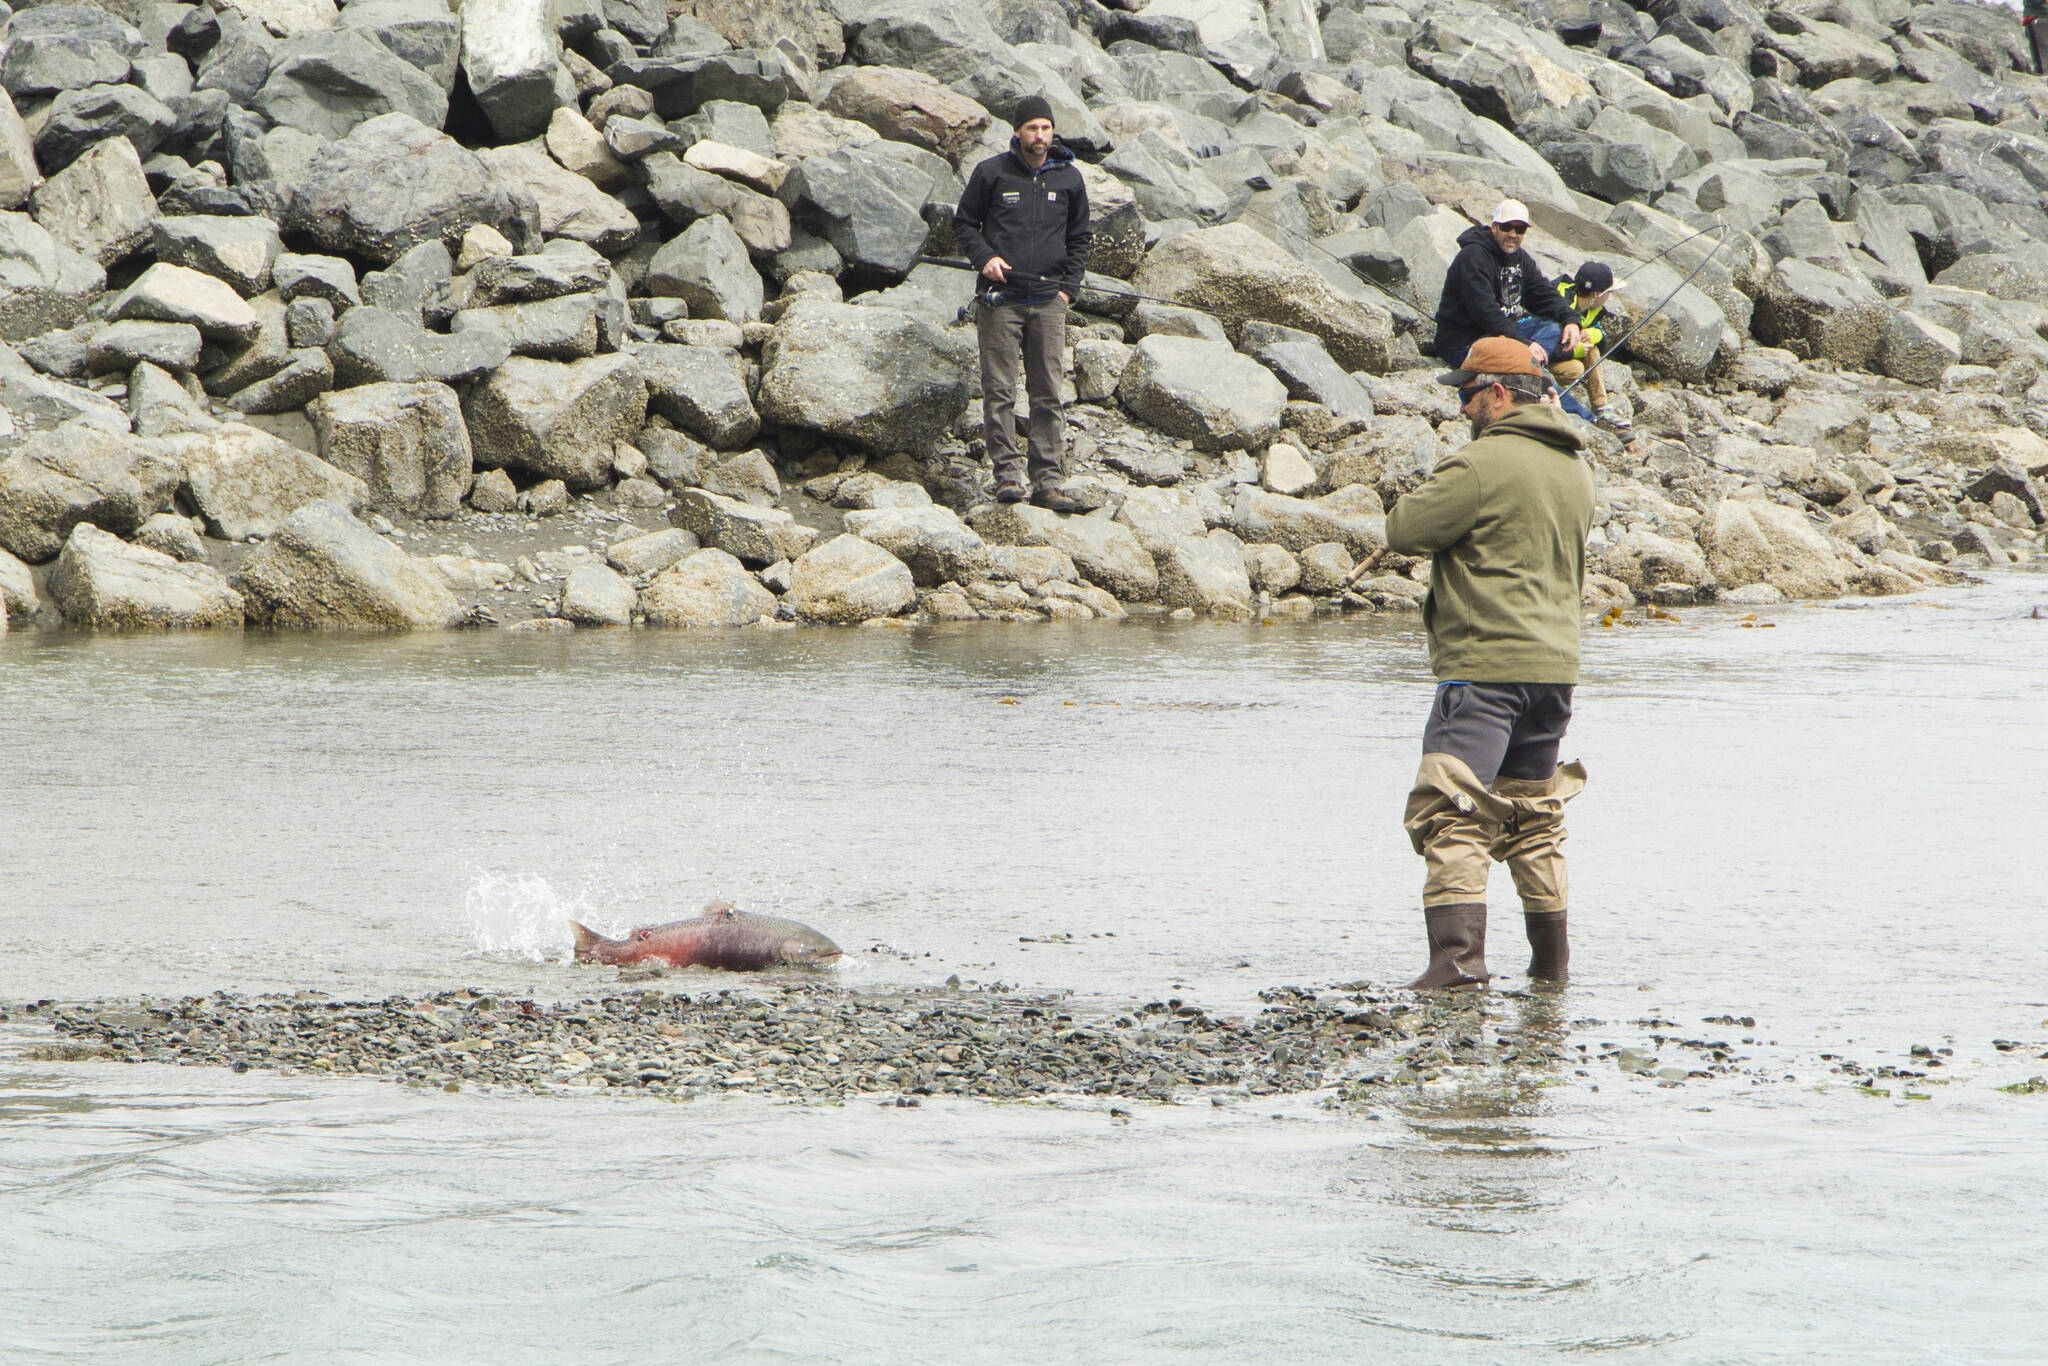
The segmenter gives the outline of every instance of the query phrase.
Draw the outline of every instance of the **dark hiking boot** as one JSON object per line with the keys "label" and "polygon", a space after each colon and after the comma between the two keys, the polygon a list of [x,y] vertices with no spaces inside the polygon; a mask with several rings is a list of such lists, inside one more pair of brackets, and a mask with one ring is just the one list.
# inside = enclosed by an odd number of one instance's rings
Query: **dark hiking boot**
{"label": "dark hiking boot", "polygon": [[1083,511],[1083,506],[1062,489],[1057,487],[1048,487],[1037,490],[1031,497],[1031,503],[1037,507],[1063,514],[1073,514]]}
{"label": "dark hiking boot", "polygon": [[1532,980],[1559,983],[1568,981],[1569,951],[1567,933],[1567,911],[1525,912],[1526,934],[1532,949],[1532,957],[1527,974]]}
{"label": "dark hiking boot", "polygon": [[1026,485],[1019,479],[998,479],[994,489],[994,498],[996,502],[1004,504],[1014,504],[1024,501],[1027,496]]}
{"label": "dark hiking boot", "polygon": [[1430,950],[1430,961],[1424,973],[1408,985],[1409,989],[1437,989],[1484,986],[1489,977],[1484,958],[1487,914],[1485,903],[1461,903],[1424,909]]}

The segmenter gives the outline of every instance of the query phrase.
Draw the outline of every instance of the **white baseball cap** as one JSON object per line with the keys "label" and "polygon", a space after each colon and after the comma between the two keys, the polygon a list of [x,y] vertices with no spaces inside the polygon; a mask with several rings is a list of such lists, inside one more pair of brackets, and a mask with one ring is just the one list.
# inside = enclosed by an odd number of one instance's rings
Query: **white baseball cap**
{"label": "white baseball cap", "polygon": [[1491,222],[1495,224],[1516,223],[1530,223],[1530,218],[1527,208],[1522,202],[1512,199],[1504,199],[1494,211]]}

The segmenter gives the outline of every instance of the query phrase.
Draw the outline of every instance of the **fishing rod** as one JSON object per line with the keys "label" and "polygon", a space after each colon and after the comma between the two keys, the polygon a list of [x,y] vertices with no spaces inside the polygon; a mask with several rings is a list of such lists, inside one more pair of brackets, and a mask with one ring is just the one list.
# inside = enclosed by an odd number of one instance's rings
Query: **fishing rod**
{"label": "fishing rod", "polygon": [[[1242,322],[1266,322],[1270,320],[1123,289],[1084,282],[1079,288],[1084,292],[1155,303],[1171,307],[1188,309],[1221,318]],[[916,258],[916,263],[956,269],[979,275],[979,271],[972,263],[961,259],[922,255]],[[1064,286],[1064,279],[1013,269],[1005,271],[1006,281],[1014,279],[1058,286]]]}

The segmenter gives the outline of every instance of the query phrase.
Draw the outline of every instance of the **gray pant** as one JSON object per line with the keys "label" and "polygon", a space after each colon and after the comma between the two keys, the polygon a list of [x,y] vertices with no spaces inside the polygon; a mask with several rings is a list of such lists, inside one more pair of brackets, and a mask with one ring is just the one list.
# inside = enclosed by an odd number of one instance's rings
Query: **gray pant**
{"label": "gray pant", "polygon": [[1465,762],[1482,784],[1492,788],[1496,779],[1535,780],[1548,778],[1556,768],[1559,750],[1572,714],[1572,684],[1485,683],[1446,682],[1438,685],[1424,733],[1423,752],[1449,754]]}
{"label": "gray pant", "polygon": [[1037,489],[1057,488],[1063,476],[1065,446],[1062,407],[1059,396],[1067,305],[1056,297],[1047,303],[989,305],[984,299],[977,307],[985,445],[997,482],[1025,481],[1025,460],[1018,450],[1016,436],[1016,386],[1020,358],[1024,369],[1028,402],[1029,485]]}

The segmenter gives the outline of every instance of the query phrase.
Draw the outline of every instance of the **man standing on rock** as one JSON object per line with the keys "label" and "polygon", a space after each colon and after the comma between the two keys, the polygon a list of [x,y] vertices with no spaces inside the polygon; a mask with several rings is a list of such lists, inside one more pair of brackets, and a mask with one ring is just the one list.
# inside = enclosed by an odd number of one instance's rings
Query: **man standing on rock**
{"label": "man standing on rock", "polygon": [[2048,0],[2023,0],[2022,13],[2023,32],[2026,37],[2037,75],[2048,76]]}
{"label": "man standing on rock", "polygon": [[973,171],[954,215],[954,236],[979,274],[977,311],[985,444],[996,481],[995,498],[1013,504],[1027,497],[1026,462],[1016,443],[1016,380],[1021,355],[1028,401],[1029,496],[1035,505],[1066,514],[1081,508],[1063,489],[1065,444],[1060,388],[1067,309],[1079,291],[1091,244],[1090,212],[1084,183],[1069,150],[1055,144],[1051,107],[1043,97],[1023,98],[1014,114],[1015,133],[1009,151],[981,162]]}
{"label": "man standing on rock", "polygon": [[1489,335],[1472,344],[1461,367],[1438,377],[1455,387],[1476,440],[1440,463],[1422,487],[1401,496],[1386,519],[1388,546],[1396,553],[1433,557],[1424,615],[1432,668],[1439,681],[1423,739],[1423,758],[1405,811],[1405,828],[1427,867],[1423,898],[1431,961],[1411,988],[1472,987],[1485,984],[1486,891],[1492,861],[1506,861],[1522,902],[1534,979],[1563,982],[1568,966],[1564,804],[1584,788],[1584,767],[1557,762],[1580,665],[1579,623],[1595,491],[1579,432],[1545,397],[1549,381],[1521,341]]}
{"label": "man standing on rock", "polygon": [[[1458,237],[1459,250],[1447,271],[1435,320],[1437,356],[1449,366],[1460,366],[1472,345],[1484,336],[1519,338],[1538,367],[1567,355],[1578,342],[1581,329],[1577,317],[1523,246],[1530,224],[1526,206],[1508,198],[1497,207],[1489,224],[1468,229]],[[1563,406],[1588,421],[1595,421],[1593,413],[1568,395]]]}

